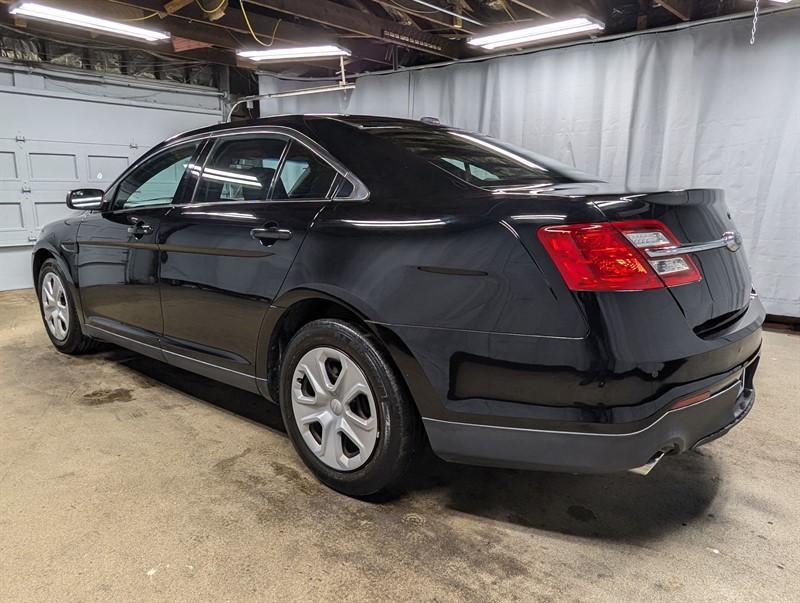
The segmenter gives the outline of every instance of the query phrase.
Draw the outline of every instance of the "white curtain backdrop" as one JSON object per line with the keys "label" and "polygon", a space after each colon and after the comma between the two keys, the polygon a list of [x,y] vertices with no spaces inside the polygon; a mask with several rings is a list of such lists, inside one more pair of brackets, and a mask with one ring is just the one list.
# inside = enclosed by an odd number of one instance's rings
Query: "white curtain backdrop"
{"label": "white curtain backdrop", "polygon": [[[576,166],[621,187],[644,189],[711,187],[724,189],[735,220],[743,235],[756,287],[770,313],[800,317],[800,9],[761,16],[755,46],[749,45],[751,23],[748,19],[704,24],[682,30],[638,35],[612,41],[570,46],[523,55],[385,75],[363,75],[350,95],[324,94],[262,101],[261,113],[343,112],[408,117],[435,116],[445,123],[493,135]],[[315,85],[260,76],[261,93]]]}

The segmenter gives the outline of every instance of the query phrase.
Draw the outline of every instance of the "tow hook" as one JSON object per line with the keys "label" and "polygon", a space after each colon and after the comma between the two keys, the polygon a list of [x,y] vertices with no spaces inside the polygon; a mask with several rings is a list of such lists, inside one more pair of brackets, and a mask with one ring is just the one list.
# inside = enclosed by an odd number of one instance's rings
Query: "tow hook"
{"label": "tow hook", "polygon": [[659,451],[646,463],[644,465],[627,470],[632,473],[645,476],[649,474],[656,465],[663,457],[666,453],[662,451]]}

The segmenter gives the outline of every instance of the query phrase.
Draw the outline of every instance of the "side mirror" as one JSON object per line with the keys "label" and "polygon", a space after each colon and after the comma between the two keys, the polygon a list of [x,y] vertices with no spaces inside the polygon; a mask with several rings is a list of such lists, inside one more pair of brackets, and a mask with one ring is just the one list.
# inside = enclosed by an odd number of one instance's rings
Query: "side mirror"
{"label": "side mirror", "polygon": [[103,201],[104,191],[101,189],[88,189],[76,189],[69,192],[66,198],[66,204],[69,208],[77,210],[95,210],[101,208]]}

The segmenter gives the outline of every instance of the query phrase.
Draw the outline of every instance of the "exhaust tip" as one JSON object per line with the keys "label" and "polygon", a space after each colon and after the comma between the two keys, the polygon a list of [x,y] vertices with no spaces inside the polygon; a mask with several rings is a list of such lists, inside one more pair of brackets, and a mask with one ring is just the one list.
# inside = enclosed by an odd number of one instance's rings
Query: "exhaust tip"
{"label": "exhaust tip", "polygon": [[628,471],[635,474],[644,476],[648,475],[660,460],[664,457],[665,453],[664,451],[659,451],[646,463],[644,465],[630,469]]}

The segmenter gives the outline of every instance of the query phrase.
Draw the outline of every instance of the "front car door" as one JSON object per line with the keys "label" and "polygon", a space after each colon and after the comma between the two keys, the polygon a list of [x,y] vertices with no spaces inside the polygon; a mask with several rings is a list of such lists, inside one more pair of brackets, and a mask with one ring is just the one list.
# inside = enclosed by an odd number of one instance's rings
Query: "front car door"
{"label": "front car door", "polygon": [[315,216],[328,201],[338,176],[336,169],[298,139],[284,132],[245,133],[216,136],[203,168],[197,168],[199,179],[193,201],[188,204],[178,204],[163,221],[160,233],[162,298],[164,329],[162,345],[166,359],[174,364],[247,389],[255,390],[258,334],[264,315],[278,292]]}
{"label": "front car door", "polygon": [[88,213],[78,229],[78,267],[79,289],[87,330],[105,338],[121,337],[138,342],[139,351],[160,357],[158,340],[163,329],[158,276],[158,252],[156,239],[162,220],[177,199],[193,189],[193,173],[188,168],[201,146],[198,142],[170,146],[137,164],[107,192],[104,210]]}

